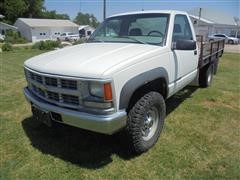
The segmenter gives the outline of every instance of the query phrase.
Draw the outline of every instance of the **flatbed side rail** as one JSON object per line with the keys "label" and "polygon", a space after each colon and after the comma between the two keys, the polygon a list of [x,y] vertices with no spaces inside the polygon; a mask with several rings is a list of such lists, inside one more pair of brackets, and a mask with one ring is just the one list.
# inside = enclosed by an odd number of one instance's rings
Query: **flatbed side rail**
{"label": "flatbed side rail", "polygon": [[210,62],[212,62],[216,60],[218,60],[219,57],[221,57],[224,51],[225,41],[224,39],[220,40],[213,41],[211,42],[207,42],[203,40],[203,36],[201,35],[196,35],[197,39],[198,47],[200,48],[199,63],[199,68],[203,67],[204,66]]}

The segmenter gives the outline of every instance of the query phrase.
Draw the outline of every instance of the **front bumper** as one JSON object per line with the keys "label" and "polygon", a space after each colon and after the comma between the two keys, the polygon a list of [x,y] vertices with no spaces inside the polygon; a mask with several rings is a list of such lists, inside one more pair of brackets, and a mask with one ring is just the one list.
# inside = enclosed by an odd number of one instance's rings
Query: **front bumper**
{"label": "front bumper", "polygon": [[114,113],[110,115],[95,115],[64,108],[50,104],[39,98],[33,94],[27,89],[29,88],[24,88],[24,94],[27,100],[32,104],[33,104],[40,109],[46,112],[52,112],[57,113],[61,115],[62,119],[61,123],[67,124],[73,126],[92,131],[107,134],[112,134],[116,132],[122,128],[126,125],[127,116],[125,111],[122,111]]}

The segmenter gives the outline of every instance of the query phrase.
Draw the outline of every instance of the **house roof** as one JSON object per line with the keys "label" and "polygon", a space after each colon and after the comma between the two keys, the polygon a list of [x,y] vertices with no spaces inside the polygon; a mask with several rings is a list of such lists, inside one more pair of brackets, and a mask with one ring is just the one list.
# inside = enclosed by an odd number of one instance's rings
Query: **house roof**
{"label": "house roof", "polygon": [[190,15],[189,16],[195,19],[199,19],[199,20],[204,22],[208,24],[214,24],[214,22],[208,20],[201,17],[200,16],[200,20],[198,16]]}
{"label": "house roof", "polygon": [[17,22],[18,21],[21,21],[28,25],[28,26],[33,27],[78,27],[78,25],[69,20],[50,19],[42,19],[26,18],[18,18]]}
{"label": "house roof", "polygon": [[[201,8],[201,13],[200,20],[202,20],[206,22],[207,23],[216,24],[233,25],[237,25],[234,19],[234,17],[221,11],[217,11],[212,9],[205,8]],[[199,18],[199,16],[200,8],[195,8],[189,11],[188,10],[189,15],[195,18]]]}
{"label": "house roof", "polygon": [[0,22],[0,25],[7,27],[10,29],[14,29],[16,30],[19,29],[15,26],[10,25],[6,23]]}

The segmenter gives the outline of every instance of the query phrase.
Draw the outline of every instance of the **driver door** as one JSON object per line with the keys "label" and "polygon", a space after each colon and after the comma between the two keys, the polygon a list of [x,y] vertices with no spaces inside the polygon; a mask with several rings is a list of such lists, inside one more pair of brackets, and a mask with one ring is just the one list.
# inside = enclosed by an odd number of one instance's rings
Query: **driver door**
{"label": "driver door", "polygon": [[[173,60],[174,60],[176,65],[175,68],[176,68],[175,81],[176,89],[178,90],[182,88],[192,81],[196,76],[198,63],[198,53],[197,49],[193,50],[179,50],[175,49],[171,51],[171,56]],[[177,40],[194,40],[192,30],[188,19],[186,15],[176,15],[175,18],[174,23],[174,27],[172,39],[172,44],[176,43]]]}

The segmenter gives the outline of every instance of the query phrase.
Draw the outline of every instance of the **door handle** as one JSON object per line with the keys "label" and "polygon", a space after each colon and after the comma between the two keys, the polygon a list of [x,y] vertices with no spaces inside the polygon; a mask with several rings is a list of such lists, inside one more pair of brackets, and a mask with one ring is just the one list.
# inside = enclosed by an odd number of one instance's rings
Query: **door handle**
{"label": "door handle", "polygon": [[197,50],[194,50],[194,55],[197,55]]}

